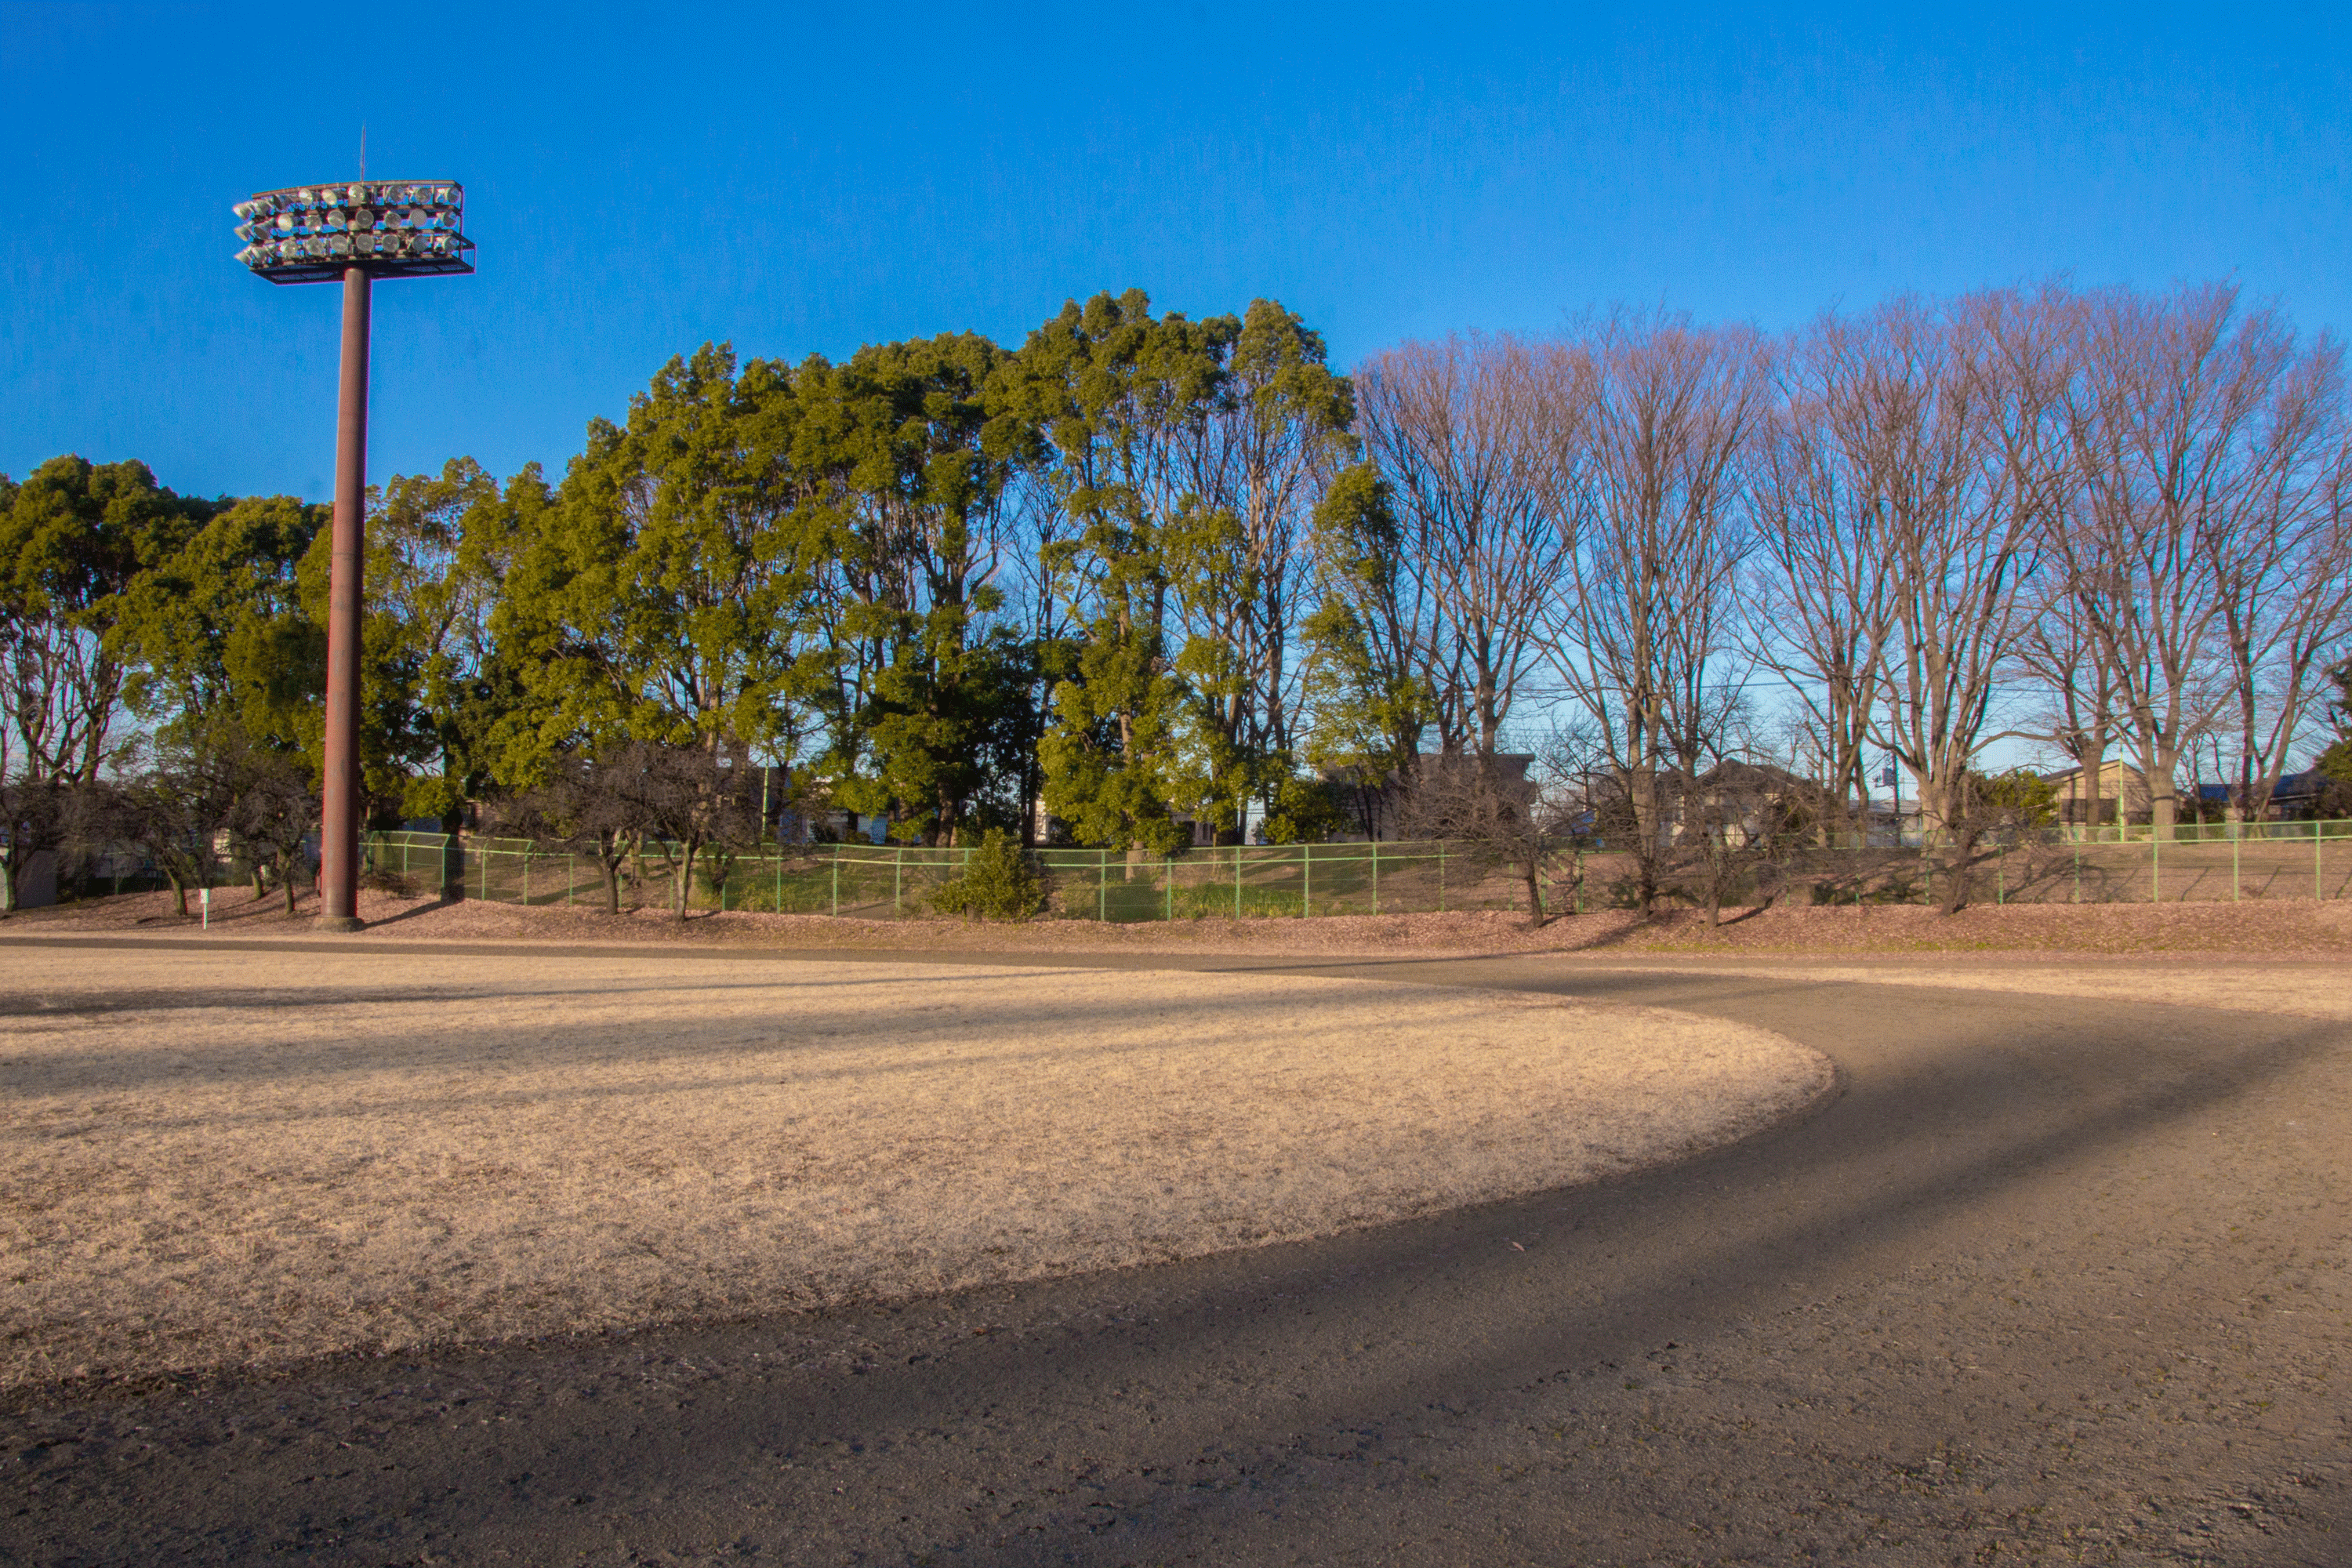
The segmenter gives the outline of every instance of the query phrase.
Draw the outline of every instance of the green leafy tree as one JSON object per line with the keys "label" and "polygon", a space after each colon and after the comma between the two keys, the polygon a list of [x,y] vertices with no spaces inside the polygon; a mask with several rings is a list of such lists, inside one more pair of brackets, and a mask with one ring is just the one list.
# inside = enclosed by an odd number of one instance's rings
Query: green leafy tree
{"label": "green leafy tree", "polygon": [[801,689],[811,580],[790,521],[807,487],[789,461],[793,416],[788,377],[762,361],[738,368],[731,348],[706,345],[690,357],[673,360],[633,402],[625,427],[598,419],[551,505],[521,508],[491,632],[517,676],[522,704],[497,725],[495,776],[515,785],[535,781],[564,750],[631,739],[714,749],[734,741],[788,763],[809,730]]}
{"label": "green leafy tree", "polygon": [[[369,599],[393,653],[386,669],[406,679],[405,711],[386,715],[400,724],[407,768],[396,808],[401,818],[432,817],[451,837],[462,827],[466,804],[488,789],[506,727],[527,721],[523,677],[494,632],[499,596],[519,542],[545,514],[551,498],[536,465],[528,466],[503,489],[470,458],[449,461],[438,476],[396,477],[388,483],[372,518]],[[443,896],[462,894],[461,865],[454,855],[444,864]]]}
{"label": "green leafy tree", "polygon": [[324,688],[324,628],[304,607],[301,563],[324,535],[331,510],[287,497],[244,499],[226,506],[131,586],[114,635],[126,660],[135,658],[140,670],[129,692],[135,712],[181,736],[226,723],[259,742],[301,751],[315,746]]}
{"label": "green leafy tree", "polygon": [[1435,700],[1423,656],[1435,612],[1429,593],[1403,552],[1402,532],[1384,481],[1370,465],[1358,465],[1337,474],[1315,513],[1312,550],[1320,603],[1303,626],[1308,725],[1307,760],[1352,788],[1355,814],[1374,837],[1390,836],[1397,826],[1379,819],[1396,781],[1411,785]]}
{"label": "green leafy tree", "polygon": [[1241,326],[1230,316],[1195,324],[1174,312],[1154,319],[1144,293],[1072,303],[1029,338],[1003,383],[1003,405],[1043,430],[1052,458],[1046,481],[1053,502],[1075,523],[1075,535],[1046,546],[1045,566],[1079,631],[1076,656],[1066,660],[1041,751],[1044,803],[1084,840],[1165,855],[1189,840],[1178,816],[1204,800],[1219,759],[1187,748],[1190,693],[1171,653],[1171,586],[1164,547],[1167,531],[1194,501],[1184,461],[1223,390],[1225,358]]}
{"label": "green leafy tree", "polygon": [[1221,839],[1236,843],[1250,804],[1263,802],[1273,815],[1286,815],[1277,797],[1295,787],[1305,693],[1297,656],[1302,617],[1309,603],[1312,519],[1328,487],[1353,455],[1351,388],[1328,368],[1324,342],[1296,315],[1272,300],[1253,300],[1225,350],[1215,394],[1181,447],[1184,495],[1161,532],[1162,561],[1172,593],[1176,670],[1189,696],[1189,750],[1202,782],[1196,811],[1214,825]]}
{"label": "green leafy tree", "polygon": [[97,778],[138,667],[119,632],[129,596],[144,574],[177,549],[214,509],[160,487],[145,465],[133,461],[100,466],[69,455],[44,462],[22,485],[7,484],[0,497],[0,681],[9,721],[24,748],[22,766],[38,776],[85,782]]}
{"label": "green leafy tree", "polygon": [[1013,628],[990,624],[1005,601],[989,579],[1006,543],[1006,487],[1036,442],[1026,422],[988,400],[1006,357],[992,342],[971,333],[866,348],[840,367],[813,358],[794,376],[796,468],[819,479],[815,496],[798,510],[804,557],[819,563],[813,603],[831,661],[819,692],[831,747],[824,762],[839,804],[861,815],[887,817],[894,837],[928,843],[950,841],[986,801],[1006,773],[1006,745],[1034,744],[1033,654]]}
{"label": "green leafy tree", "polygon": [[2020,767],[1996,775],[1971,774],[1970,798],[1976,812],[1990,826],[2010,828],[2038,828],[2054,825],[2058,818],[2058,787],[2032,769]]}

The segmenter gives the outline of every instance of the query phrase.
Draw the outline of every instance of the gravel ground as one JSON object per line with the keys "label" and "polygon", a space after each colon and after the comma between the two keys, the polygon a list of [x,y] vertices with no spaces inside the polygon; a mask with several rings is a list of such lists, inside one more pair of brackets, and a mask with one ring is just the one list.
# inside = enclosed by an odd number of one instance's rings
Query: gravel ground
{"label": "gravel ground", "polygon": [[0,961],[0,1386],[68,1377],[119,1377],[888,1300],[1307,1237],[1616,1173],[1749,1132],[1827,1089],[1825,1060],[1762,1031],[1671,1014],[1355,980],[831,963],[785,965],[636,955],[484,957],[128,949],[94,964],[86,950],[13,945]]}

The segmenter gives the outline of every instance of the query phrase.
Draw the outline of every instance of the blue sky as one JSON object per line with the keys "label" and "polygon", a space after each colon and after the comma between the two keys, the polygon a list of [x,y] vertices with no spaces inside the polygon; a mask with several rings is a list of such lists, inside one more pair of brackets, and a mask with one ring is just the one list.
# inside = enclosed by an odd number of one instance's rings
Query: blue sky
{"label": "blue sky", "polygon": [[2232,276],[2314,331],[2352,327],[2346,137],[2352,110],[2352,24],[2342,7],[1958,9],[1942,21],[1899,9],[1677,8],[1672,22],[1562,7],[1268,8],[1205,4],[1076,8],[407,5],[344,18],[319,9],[0,4],[0,471],[19,475],[57,452],[144,459],[181,491],[330,493],[337,291],[268,287],[236,266],[229,204],[253,190],[354,174],[362,121],[374,176],[462,179],[481,270],[471,279],[383,284],[376,297],[373,479],[471,454],[502,475],[536,458],[559,474],[593,415],[616,416],[666,358],[716,338],[758,356],[844,355],[866,342],[969,328],[1013,343],[1071,296],[1141,286],[1162,306],[1203,314],[1278,297],[1325,332],[1340,363],[1399,339],[1465,327],[1538,330],[1622,300],[1784,328],[1830,306],[2066,273],[2087,284]]}

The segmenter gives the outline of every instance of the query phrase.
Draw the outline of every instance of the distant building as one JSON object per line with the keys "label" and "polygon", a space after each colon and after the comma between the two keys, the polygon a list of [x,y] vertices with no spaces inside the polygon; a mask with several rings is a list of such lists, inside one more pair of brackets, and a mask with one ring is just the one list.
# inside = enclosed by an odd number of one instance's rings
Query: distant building
{"label": "distant building", "polygon": [[[2269,798],[2269,815],[2275,818],[2312,816],[2328,782],[2315,768],[2282,775]],[[2227,808],[2232,798],[2235,786],[2227,783],[2200,783],[2196,789],[2200,805]]]}
{"label": "distant building", "polygon": [[[2120,819],[2128,823],[2146,823],[2152,816],[2152,805],[2145,776],[2139,769],[2118,758],[2105,760],[2099,773],[2099,825],[2112,824]],[[2313,812],[2327,782],[2315,768],[2282,776],[2271,795],[2266,815],[2273,818],[2305,817]],[[2090,803],[2082,768],[2078,766],[2042,775],[2058,791],[2059,821],[2070,825],[2084,823]],[[2197,784],[2194,792],[2181,791],[2181,805],[2226,809],[2232,800],[2234,786],[2223,781]]]}
{"label": "distant building", "polygon": [[[2117,821],[2119,809],[2125,821],[2146,820],[2153,809],[2143,773],[2121,759],[2110,756],[2103,761],[2097,777],[2098,825]],[[2092,798],[2084,769],[2080,765],[2042,775],[2056,789],[2058,819],[2062,824],[2077,825],[2088,822]]]}

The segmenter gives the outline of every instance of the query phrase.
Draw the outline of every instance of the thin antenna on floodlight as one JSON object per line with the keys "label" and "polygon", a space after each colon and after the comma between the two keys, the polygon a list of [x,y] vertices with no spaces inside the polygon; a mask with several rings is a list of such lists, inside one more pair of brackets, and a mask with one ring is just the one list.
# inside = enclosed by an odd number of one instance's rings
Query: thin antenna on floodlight
{"label": "thin antenna on floodlight", "polygon": [[361,180],[364,181],[366,177],[366,125],[363,121],[360,141],[359,172]]}

